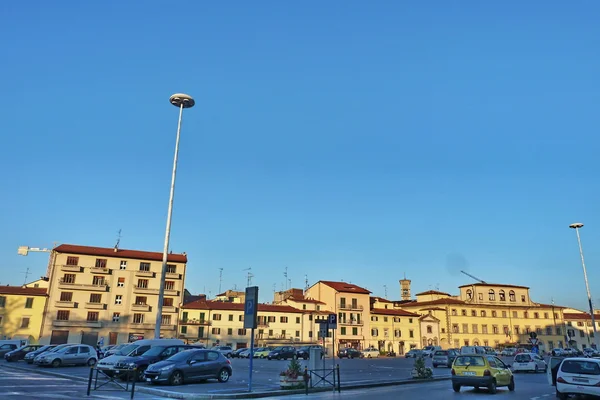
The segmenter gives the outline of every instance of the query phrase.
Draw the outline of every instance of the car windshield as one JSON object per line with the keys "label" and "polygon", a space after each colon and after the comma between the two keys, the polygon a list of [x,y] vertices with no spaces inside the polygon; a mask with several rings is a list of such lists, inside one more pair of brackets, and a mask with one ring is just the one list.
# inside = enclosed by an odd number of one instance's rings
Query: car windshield
{"label": "car windshield", "polygon": [[277,347],[272,351],[279,351],[283,350],[283,347],[281,346]]}
{"label": "car windshield", "polygon": [[458,357],[457,357],[454,363],[455,366],[485,366],[485,361],[484,363],[483,357],[471,356],[460,356]]}
{"label": "car windshield", "polygon": [[298,350],[309,350],[310,348],[310,346],[303,346]]}
{"label": "car windshield", "polygon": [[137,344],[131,344],[124,347],[114,354],[119,355],[129,355],[135,351],[138,347],[141,347]]}
{"label": "car windshield", "polygon": [[168,361],[178,362],[187,361],[192,354],[196,354],[197,350],[188,350],[186,351],[180,352],[168,358]]}
{"label": "car windshield", "polygon": [[531,359],[530,355],[526,354],[520,354],[516,356],[515,359],[516,362],[529,362]]}
{"label": "car windshield", "polygon": [[46,345],[47,346],[42,346],[42,347],[36,350],[36,352],[40,352],[45,351],[52,348],[52,346]]}
{"label": "car windshield", "polygon": [[448,355],[448,351],[437,351],[433,354],[436,356],[443,356]]}
{"label": "car windshield", "polygon": [[563,372],[576,374],[589,375],[600,375],[600,363],[592,361],[570,360],[567,359],[562,363],[561,370]]}
{"label": "car windshield", "polygon": [[156,346],[151,348],[143,354],[146,356],[157,356],[161,354],[164,350],[167,347],[163,346]]}

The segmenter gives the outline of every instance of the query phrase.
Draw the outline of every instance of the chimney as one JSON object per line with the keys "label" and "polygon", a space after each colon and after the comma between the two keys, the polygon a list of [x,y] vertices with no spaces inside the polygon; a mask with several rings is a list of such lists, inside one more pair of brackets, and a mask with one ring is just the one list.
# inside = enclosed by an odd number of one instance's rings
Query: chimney
{"label": "chimney", "polygon": [[115,245],[114,250],[115,253],[118,252],[118,246],[116,246]]}

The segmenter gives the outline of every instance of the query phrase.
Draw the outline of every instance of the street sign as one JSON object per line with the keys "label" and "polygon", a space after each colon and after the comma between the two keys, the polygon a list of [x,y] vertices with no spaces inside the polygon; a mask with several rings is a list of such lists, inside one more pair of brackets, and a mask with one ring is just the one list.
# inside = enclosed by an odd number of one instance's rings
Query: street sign
{"label": "street sign", "polygon": [[104,337],[102,337],[99,339],[98,346],[103,347],[104,345]]}
{"label": "street sign", "polygon": [[244,329],[257,329],[257,321],[258,299],[258,287],[254,286],[255,287],[247,287],[245,294],[244,320]]}
{"label": "street sign", "polygon": [[335,314],[329,314],[328,319],[328,329],[337,329],[337,315]]}
{"label": "street sign", "polygon": [[319,321],[319,338],[326,338],[328,335],[329,328],[328,325],[328,321],[326,320],[321,320],[323,321]]}

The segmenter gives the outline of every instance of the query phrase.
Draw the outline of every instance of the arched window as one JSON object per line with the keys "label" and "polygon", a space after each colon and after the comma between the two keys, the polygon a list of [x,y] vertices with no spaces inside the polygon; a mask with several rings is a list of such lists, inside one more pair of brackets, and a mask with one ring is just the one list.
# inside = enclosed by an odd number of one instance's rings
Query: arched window
{"label": "arched window", "polygon": [[472,300],[473,296],[473,293],[471,289],[468,289],[466,292],[468,300]]}
{"label": "arched window", "polygon": [[516,296],[514,291],[512,290],[510,290],[509,294],[509,298],[511,302],[515,302],[516,300]]}
{"label": "arched window", "polygon": [[479,346],[480,345],[478,340],[476,338],[473,343],[474,346]]}
{"label": "arched window", "polygon": [[492,289],[490,289],[489,292],[489,300],[491,301],[495,301],[495,291]]}
{"label": "arched window", "polygon": [[432,334],[433,333],[432,330],[432,326],[429,325],[426,327],[427,331],[428,334]]}
{"label": "arched window", "polygon": [[505,296],[505,292],[504,290],[500,290],[499,293],[499,297],[500,301],[504,301],[506,300]]}

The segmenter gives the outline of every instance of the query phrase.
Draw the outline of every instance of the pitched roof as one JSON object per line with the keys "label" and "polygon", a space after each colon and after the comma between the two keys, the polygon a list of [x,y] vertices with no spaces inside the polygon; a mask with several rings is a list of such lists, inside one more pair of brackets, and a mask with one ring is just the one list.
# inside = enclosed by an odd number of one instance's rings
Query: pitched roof
{"label": "pitched roof", "polygon": [[[198,300],[194,302],[187,303],[182,306],[182,309],[218,310],[229,311],[244,311],[245,303],[237,303],[214,301]],[[258,312],[270,312],[293,313],[302,313],[303,311],[287,305],[258,304]]]}
{"label": "pitched roof", "polygon": [[468,284],[460,286],[459,287],[459,288],[475,286],[488,287],[501,287],[514,288],[525,289],[529,289],[529,287],[516,285],[504,284],[484,283],[474,283],[472,284]]}
{"label": "pitched roof", "polygon": [[416,296],[425,295],[441,295],[452,296],[448,293],[447,293],[435,290],[428,290],[428,291],[417,293]]}
{"label": "pitched roof", "polygon": [[330,287],[339,292],[349,293],[366,294],[372,293],[366,289],[353,284],[344,282],[326,281],[320,280],[322,281],[318,281]]}
{"label": "pitched roof", "polygon": [[386,303],[393,303],[393,302],[384,298],[376,296],[371,296],[371,300],[375,300],[379,302]]}
{"label": "pitched roof", "polygon": [[[54,248],[54,251],[61,253],[72,254],[76,254],[97,256],[132,259],[140,259],[154,261],[162,261],[163,257],[163,253],[145,251],[120,249],[108,248],[85,246],[67,244],[63,244]],[[172,254],[168,254],[168,261],[172,262],[187,263],[187,254]]]}
{"label": "pitched roof", "polygon": [[371,314],[381,315],[398,316],[415,317],[419,317],[419,314],[416,314],[405,310],[399,309],[388,309],[372,308],[371,310]]}
{"label": "pitched roof", "polygon": [[0,286],[0,294],[13,295],[17,295],[40,296],[45,296],[47,293],[47,289],[43,288],[34,288],[18,286]]}
{"label": "pitched roof", "polygon": [[[591,314],[589,313],[563,313],[563,316],[564,320],[591,320]],[[596,318],[600,319],[600,315],[599,313],[595,313],[595,318]]]}

